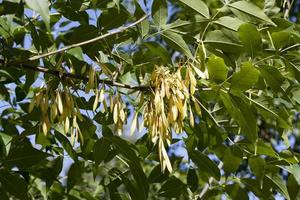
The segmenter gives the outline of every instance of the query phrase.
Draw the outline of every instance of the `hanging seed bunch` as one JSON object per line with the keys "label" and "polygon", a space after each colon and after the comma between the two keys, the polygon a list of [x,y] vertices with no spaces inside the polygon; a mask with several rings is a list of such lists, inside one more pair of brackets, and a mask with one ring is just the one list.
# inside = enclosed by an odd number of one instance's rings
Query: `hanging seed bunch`
{"label": "hanging seed bunch", "polygon": [[173,129],[176,133],[180,133],[183,131],[184,121],[188,116],[188,112],[191,126],[194,126],[194,119],[190,103],[190,99],[196,91],[196,81],[194,73],[190,67],[186,67],[186,75],[184,80],[182,77],[181,72],[182,66],[177,71],[172,73],[168,68],[161,66],[160,67],[156,67],[151,76],[150,84],[153,91],[149,101],[146,105],[144,112],[145,125],[148,129],[153,143],[158,143],[159,155],[163,171],[166,167],[170,171],[172,171],[172,167],[165,148],[165,142],[169,145],[171,144],[172,134]]}
{"label": "hanging seed bunch", "polygon": [[[126,121],[127,117],[126,107],[120,95],[121,94],[112,95],[114,94],[109,94],[110,104],[110,112],[112,113],[113,117],[113,121],[115,125],[115,131],[120,135],[122,134],[124,125]],[[86,89],[86,92],[93,91],[95,95],[95,99],[93,105],[93,111],[94,111],[98,108],[99,104],[99,103],[103,103],[103,105],[104,113],[107,109],[107,103],[105,97],[105,88],[104,84],[99,90],[97,80],[97,75],[94,69],[95,68],[91,68],[89,74],[89,78]]]}
{"label": "hanging seed bunch", "polygon": [[123,128],[127,118],[126,106],[123,102],[121,97],[118,93],[117,95],[113,97],[111,95],[110,101],[110,105],[111,111],[113,115],[113,120],[115,125],[115,129],[119,136],[120,135],[123,133]]}
{"label": "hanging seed bunch", "polygon": [[40,126],[42,131],[46,136],[49,131],[52,123],[58,122],[64,124],[64,131],[67,135],[70,131],[71,137],[71,142],[74,143],[78,139],[79,135],[81,138],[81,132],[77,122],[77,118],[82,118],[78,108],[77,110],[74,104],[73,98],[71,95],[69,89],[65,87],[63,91],[55,90],[57,91],[50,91],[44,88],[34,94],[34,96],[28,108],[28,112],[32,112],[35,107],[39,107],[41,111],[41,117]]}

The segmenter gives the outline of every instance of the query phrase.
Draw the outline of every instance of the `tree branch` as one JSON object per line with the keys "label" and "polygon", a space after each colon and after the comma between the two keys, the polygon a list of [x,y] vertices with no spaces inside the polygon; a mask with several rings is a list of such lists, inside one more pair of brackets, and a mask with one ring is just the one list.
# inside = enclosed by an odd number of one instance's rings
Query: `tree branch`
{"label": "tree branch", "polygon": [[113,35],[124,31],[135,26],[136,25],[140,23],[144,20],[150,15],[148,14],[146,15],[145,15],[141,18],[135,22],[128,25],[112,31],[103,35],[78,43],[73,44],[62,48],[57,50],[53,51],[40,55],[34,56],[29,58],[30,61],[37,60],[41,58],[47,57],[64,51],[77,47],[92,43],[96,41],[100,40]]}
{"label": "tree branch", "polygon": [[[53,70],[42,67],[38,66],[40,67],[33,66],[26,64],[21,64],[15,65],[11,64],[11,67],[14,67],[20,69],[25,69],[40,72],[50,74],[54,76],[56,76],[62,79],[63,78],[68,78],[80,80],[86,82],[88,82],[89,78],[85,76],[74,74],[62,72],[57,70]],[[105,79],[97,79],[98,83],[102,83],[107,85],[119,87],[128,89],[145,91],[149,91],[149,86],[142,85],[140,86],[134,86],[113,81]]]}

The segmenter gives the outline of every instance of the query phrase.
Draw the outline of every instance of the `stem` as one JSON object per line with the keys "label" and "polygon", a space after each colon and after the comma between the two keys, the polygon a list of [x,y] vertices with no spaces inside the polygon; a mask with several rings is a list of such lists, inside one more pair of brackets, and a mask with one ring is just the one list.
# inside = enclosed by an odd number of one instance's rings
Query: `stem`
{"label": "stem", "polygon": [[[39,72],[46,73],[51,75],[56,76],[62,79],[64,78],[68,78],[80,80],[86,82],[88,82],[89,78],[85,76],[75,74],[60,72],[62,71],[52,70],[43,67],[39,67],[31,66],[26,64],[12,65],[15,63],[8,63],[13,67],[21,69],[25,69]],[[108,85],[113,86],[130,89],[136,90],[147,91],[149,90],[149,86],[142,85],[140,86],[134,86],[113,81],[105,79],[98,79],[98,83],[102,83]]]}
{"label": "stem", "polygon": [[78,43],[73,44],[62,48],[57,50],[53,51],[40,55],[34,56],[29,58],[30,61],[37,60],[41,58],[47,57],[64,51],[77,47],[89,44],[94,42],[116,34],[124,31],[130,28],[131,28],[145,20],[149,15],[150,14],[147,14],[135,22],[128,25],[112,31],[103,35]]}
{"label": "stem", "polygon": [[293,45],[284,49],[279,52],[282,53],[283,53],[289,50],[300,46],[300,44],[296,44],[294,45]]}

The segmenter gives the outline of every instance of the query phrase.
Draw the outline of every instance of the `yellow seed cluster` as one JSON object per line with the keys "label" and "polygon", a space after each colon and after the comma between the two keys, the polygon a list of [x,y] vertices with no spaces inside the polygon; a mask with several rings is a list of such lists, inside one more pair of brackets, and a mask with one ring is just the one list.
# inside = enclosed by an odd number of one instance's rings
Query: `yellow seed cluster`
{"label": "yellow seed cluster", "polygon": [[114,97],[111,97],[110,105],[111,111],[113,114],[113,119],[115,126],[116,132],[119,134],[117,135],[121,135],[123,131],[124,124],[127,118],[127,114],[125,109],[126,107],[121,98],[120,95],[118,95]]}
{"label": "yellow seed cluster", "polygon": [[[33,99],[29,105],[28,112],[32,112],[35,106],[40,108],[41,112],[41,120],[40,124],[42,132],[46,135],[50,129],[52,123],[57,122],[64,124],[64,131],[66,135],[70,130],[71,136],[71,142],[74,143],[81,136],[81,132],[77,122],[77,117],[81,118],[81,115],[79,111],[74,109],[74,103],[73,98],[70,93],[68,89],[65,88],[63,91],[49,91],[46,89],[41,89],[39,92],[35,93]],[[73,119],[71,124],[70,119]]]}
{"label": "yellow seed cluster", "polygon": [[166,167],[170,171],[172,171],[172,167],[165,148],[165,142],[169,145],[171,144],[172,135],[172,128],[177,133],[182,133],[184,122],[189,112],[190,125],[194,127],[194,119],[191,107],[190,106],[190,99],[196,91],[196,84],[197,84],[194,73],[190,67],[186,67],[186,75],[184,80],[182,77],[182,68],[180,67],[176,72],[172,73],[168,68],[160,66],[161,67],[156,67],[151,76],[150,84],[153,91],[149,101],[146,106],[144,112],[145,125],[148,129],[153,143],[158,143],[159,155],[163,171]]}
{"label": "yellow seed cluster", "polygon": [[[165,146],[171,144],[172,136],[172,131],[179,133],[183,132],[184,123],[187,117],[191,127],[194,127],[194,116],[191,104],[193,101],[196,112],[199,116],[201,111],[199,101],[193,96],[196,90],[197,82],[195,76],[195,70],[193,66],[179,67],[176,71],[172,71],[168,68],[163,66],[156,66],[150,78],[150,87],[152,91],[149,96],[149,99],[145,102],[143,90],[140,94],[140,102],[137,110],[134,115],[130,129],[130,134],[134,133],[136,129],[140,130],[144,123],[149,132],[152,142],[158,145],[159,158],[163,170],[168,169],[171,173],[172,167]],[[64,124],[64,133],[71,133],[71,142],[74,143],[79,137],[83,137],[77,123],[77,118],[82,119],[79,108],[74,103],[73,98],[68,88],[64,86],[63,90],[50,91],[49,89],[44,88],[35,94],[29,106],[29,112],[31,112],[35,106],[40,108],[41,112],[41,130],[46,135],[49,131],[52,123],[58,123]],[[85,89],[86,93],[93,92],[95,97],[92,110],[95,112],[101,103],[101,112],[111,112],[116,132],[120,135],[122,134],[124,125],[127,120],[127,115],[126,106],[121,97],[120,93],[112,94],[106,90],[104,84],[99,88],[97,81],[97,74],[92,67],[89,72],[89,79]],[[138,113],[143,108],[143,120],[138,123]],[[184,79],[181,75],[185,74]]]}

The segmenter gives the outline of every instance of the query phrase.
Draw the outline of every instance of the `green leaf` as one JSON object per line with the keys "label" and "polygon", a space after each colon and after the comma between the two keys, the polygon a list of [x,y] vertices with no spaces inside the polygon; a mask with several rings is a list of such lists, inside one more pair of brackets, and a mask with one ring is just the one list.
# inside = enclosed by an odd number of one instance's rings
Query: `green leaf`
{"label": "green leaf", "polygon": [[0,187],[0,199],[3,200],[9,200],[9,198],[4,188],[3,189],[1,185]]}
{"label": "green leaf", "polygon": [[229,29],[237,32],[239,28],[244,22],[237,18],[236,17],[224,16],[225,17],[220,17],[219,19],[214,22],[214,23]]}
{"label": "green leaf", "polygon": [[233,153],[231,148],[227,148],[225,151],[223,159],[224,169],[224,170],[227,174],[232,173],[236,171],[240,165],[243,159],[242,158],[242,157],[237,156]]}
{"label": "green leaf", "polygon": [[209,15],[209,9],[206,4],[207,3],[205,3],[201,0],[180,0],[181,2],[190,8],[194,10],[206,18],[207,18],[211,17]]}
{"label": "green leaf", "polygon": [[13,141],[11,148],[7,157],[4,162],[5,165],[12,166],[16,166],[22,169],[25,169],[30,167],[38,163],[51,155],[48,154],[43,152],[32,147],[31,143],[26,139],[22,139],[24,140],[17,140]]}
{"label": "green leaf", "polygon": [[18,86],[15,88],[16,100],[18,102],[19,102],[23,100],[24,100],[27,95],[26,91],[24,91],[24,89]]}
{"label": "green leaf", "polygon": [[6,149],[6,145],[4,141],[1,136],[0,134],[0,162],[3,162],[4,157],[5,158],[7,154]]}
{"label": "green leaf", "polygon": [[284,195],[287,200],[290,200],[290,197],[286,186],[283,180],[277,175],[266,175],[267,178],[272,182],[274,187],[278,189],[280,193]]}
{"label": "green leaf", "polygon": [[148,41],[150,42],[146,42],[142,44],[147,47],[153,54],[160,57],[164,65],[165,64],[172,63],[172,61],[169,54],[167,50],[160,45],[159,43],[155,42],[154,42]]}
{"label": "green leaf", "polygon": [[208,59],[207,65],[209,76],[210,79],[214,80],[219,83],[224,81],[227,78],[228,68],[225,63],[223,59],[214,55],[211,55]]}
{"label": "green leaf", "polygon": [[293,166],[289,167],[290,172],[294,177],[298,184],[299,186],[300,184],[300,169],[299,165],[291,165]]}
{"label": "green leaf", "polygon": [[260,197],[264,197],[268,195],[263,194],[262,189],[261,191],[260,185],[256,179],[246,178],[242,178],[241,181],[246,187],[248,190],[249,191],[253,192],[256,196]]}
{"label": "green leaf", "polygon": [[278,157],[276,153],[272,147],[269,143],[265,143],[263,140],[259,139],[256,144],[257,152],[258,155],[265,155],[273,157],[276,157],[274,158]]}
{"label": "green leaf", "polygon": [[9,24],[7,22],[2,16],[0,19],[0,35],[5,38],[8,38],[12,36],[11,32],[11,28]]}
{"label": "green leaf", "polygon": [[267,22],[273,25],[275,25],[265,13],[258,7],[254,4],[246,1],[239,1],[228,5],[229,7],[234,8],[240,11],[257,18]]}
{"label": "green leaf", "polygon": [[166,1],[162,0],[155,0],[152,6],[153,17],[154,23],[158,25],[159,27],[160,28],[167,23],[168,12],[167,7]]}
{"label": "green leaf", "polygon": [[[108,30],[120,27],[121,26],[126,22],[129,16],[129,14],[127,10],[122,6],[121,5],[122,10],[121,8],[120,10],[115,7],[110,8],[106,9],[103,10],[98,20],[99,23],[103,29]],[[112,19],[114,20],[111,20]]]}
{"label": "green leaf", "polygon": [[140,188],[141,196],[142,199],[147,199],[149,187],[148,183],[147,178],[140,164],[140,161],[132,147],[129,143],[122,139],[116,136],[114,136],[108,133],[105,133],[103,138],[108,140],[117,148],[118,152],[124,156],[128,163],[132,174],[137,183],[137,184]]}
{"label": "green leaf", "polygon": [[255,141],[257,137],[257,129],[256,117],[253,113],[253,112],[249,107],[241,98],[232,96],[224,92],[221,92],[220,96],[225,107],[230,115],[237,121],[241,128],[242,134],[246,136],[250,141]]}
{"label": "green leaf", "polygon": [[188,46],[184,40],[183,40],[182,36],[174,32],[170,31],[165,31],[161,33],[163,37],[169,45],[175,49],[180,51],[185,54],[188,58],[194,59],[192,54]]}
{"label": "green leaf", "polygon": [[36,165],[31,168],[31,173],[32,175],[41,179],[41,181],[45,181],[46,183],[46,187],[49,188],[50,188],[55,180],[57,180],[57,179],[63,168],[63,161],[64,161],[63,157],[57,157],[56,159],[52,160],[51,161],[47,160],[42,161],[39,165]]}
{"label": "green leaf", "polygon": [[261,103],[255,100],[250,98],[246,95],[243,96],[251,102],[254,103],[256,107],[263,110],[268,112],[274,116],[274,117],[279,118],[279,117],[274,111],[269,108],[265,107],[267,106],[262,104],[264,103]]}
{"label": "green leaf", "polygon": [[216,180],[219,181],[221,176],[220,171],[216,164],[205,155],[198,151],[193,151],[189,153],[189,155],[192,160],[198,167],[200,171],[200,173],[207,173],[207,175],[210,175],[206,178],[212,177]]}
{"label": "green leaf", "polygon": [[150,27],[150,25],[149,21],[145,20],[143,22],[142,21],[140,25],[140,29],[142,37],[143,38],[144,38],[148,35]]}
{"label": "green leaf", "polygon": [[110,143],[109,141],[102,138],[98,140],[97,141],[94,145],[93,149],[93,153],[95,161],[96,166],[98,166],[107,156],[109,152],[110,147]]}
{"label": "green leaf", "polygon": [[167,172],[163,172],[162,173],[161,168],[160,164],[159,164],[155,166],[150,173],[148,177],[148,182],[151,183],[160,183],[166,180],[167,178],[168,180],[169,173],[166,171]]}
{"label": "green leaf", "polygon": [[249,198],[247,192],[244,188],[242,188],[240,184],[232,184],[230,185],[226,185],[226,192],[230,197],[233,200],[248,200]]}
{"label": "green leaf", "polygon": [[126,189],[128,192],[132,200],[133,199],[140,199],[139,194],[139,190],[137,186],[130,180],[125,176],[126,175],[121,174],[122,183],[125,185]]}
{"label": "green leaf", "polygon": [[171,198],[179,197],[186,188],[185,184],[180,180],[177,178],[173,176],[172,176],[164,183],[159,191],[159,196]]}
{"label": "green leaf", "polygon": [[73,160],[73,161],[77,161],[77,155],[72,146],[70,142],[62,133],[56,132],[55,133],[55,137],[61,144],[64,149]]}
{"label": "green leaf", "polygon": [[271,34],[272,40],[275,48],[278,50],[290,44],[291,42],[291,33],[286,31],[282,31],[278,32],[275,32]]}
{"label": "green leaf", "polygon": [[245,51],[252,57],[253,57],[259,53],[261,51],[262,47],[262,40],[260,34],[254,25],[247,23],[245,23],[240,26],[238,30],[239,34],[239,37],[241,41],[244,46]]}
{"label": "green leaf", "polygon": [[287,188],[291,199],[299,199],[300,197],[300,186],[293,175],[291,175],[288,177]]}
{"label": "green leaf", "polygon": [[28,7],[37,12],[41,15],[47,27],[49,28],[50,24],[49,6],[49,1],[47,0],[25,0],[26,3]]}
{"label": "green leaf", "polygon": [[82,168],[82,163],[78,162],[76,162],[72,164],[68,172],[67,186],[67,190],[68,192],[81,180]]}
{"label": "green leaf", "polygon": [[79,47],[75,47],[77,48],[73,48],[67,51],[67,53],[77,58],[78,60],[83,61],[84,61],[83,53],[81,48]]}
{"label": "green leaf", "polygon": [[29,200],[28,194],[27,191],[27,185],[24,179],[23,179],[18,175],[9,171],[3,169],[1,170],[0,171],[0,181],[2,188],[12,195],[22,200]]}
{"label": "green leaf", "polygon": [[208,32],[204,41],[205,44],[208,44],[214,48],[216,48],[221,50],[225,52],[234,53],[240,53],[243,47],[238,41],[236,41],[232,38],[231,38],[224,34],[225,33],[219,30],[215,30],[213,31]]}
{"label": "green leaf", "polygon": [[276,67],[272,66],[261,66],[258,68],[260,71],[262,76],[270,87],[276,92],[284,92],[281,86],[285,80],[285,79],[278,69]]}
{"label": "green leaf", "polygon": [[252,172],[253,172],[256,177],[256,178],[260,183],[261,188],[263,183],[263,181],[262,183],[265,173],[265,168],[266,164],[265,160],[260,157],[251,157],[249,160],[249,164]]}
{"label": "green leaf", "polygon": [[240,71],[233,74],[232,78],[231,79],[231,85],[230,90],[232,91],[243,92],[251,88],[258,80],[260,72],[249,62],[245,62],[242,66]]}
{"label": "green leaf", "polygon": [[193,193],[194,192],[197,190],[197,189],[199,185],[199,182],[197,174],[195,169],[191,168],[189,168],[187,175],[187,184]]}

